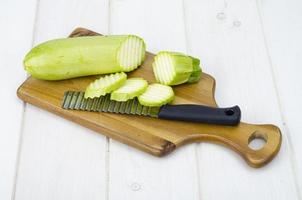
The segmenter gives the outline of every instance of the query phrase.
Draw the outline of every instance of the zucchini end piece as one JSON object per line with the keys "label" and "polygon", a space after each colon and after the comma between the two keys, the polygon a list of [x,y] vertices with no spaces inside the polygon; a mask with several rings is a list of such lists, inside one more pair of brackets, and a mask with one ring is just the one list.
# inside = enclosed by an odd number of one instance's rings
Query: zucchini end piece
{"label": "zucchini end piece", "polygon": [[153,70],[156,80],[160,83],[166,85],[177,85],[188,82],[191,83],[196,82],[199,80],[201,72],[199,65],[200,63],[199,59],[191,57],[181,53],[175,52],[162,51],[157,54],[154,59],[153,66]]}
{"label": "zucchini end piece", "polygon": [[193,66],[193,70],[187,82],[190,83],[195,83],[199,81],[202,74],[202,70],[200,66],[200,60],[196,58],[192,57],[190,58],[192,58]]}

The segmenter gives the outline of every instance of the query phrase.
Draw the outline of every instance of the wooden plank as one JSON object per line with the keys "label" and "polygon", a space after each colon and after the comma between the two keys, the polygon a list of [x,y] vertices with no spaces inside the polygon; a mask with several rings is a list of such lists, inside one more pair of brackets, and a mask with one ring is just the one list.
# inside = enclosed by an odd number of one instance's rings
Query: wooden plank
{"label": "wooden plank", "polygon": [[[268,55],[266,51],[256,1],[240,0],[226,1],[222,0],[204,1],[190,0],[185,3],[186,23],[189,47],[189,52],[200,57],[205,69],[216,77],[217,83],[216,99],[220,105],[239,104],[243,111],[243,120],[256,123],[264,122],[282,124],[276,93],[273,82]],[[205,144],[200,144],[198,148],[198,154],[200,166],[200,188],[203,199],[298,199],[295,187],[286,132],[282,135],[284,140],[281,151],[275,160],[267,166],[258,170],[250,169],[231,153],[217,146]]]}
{"label": "wooden plank", "polygon": [[[25,115],[23,134],[22,149],[18,174],[16,193],[15,199],[105,199],[106,194],[107,164],[106,138],[96,134],[91,131],[64,120],[30,105],[27,105]],[[98,1],[100,0],[80,1],[76,0],[66,1],[52,0],[54,1],[40,0],[39,5],[34,44],[37,44],[43,41],[59,37],[66,37],[74,27],[82,25],[104,33],[107,32],[108,1]]]}
{"label": "wooden plank", "polygon": [[[186,199],[199,199],[198,182],[198,174],[195,153],[195,145],[190,145],[182,148],[181,150],[162,159],[153,157],[112,140],[110,147],[110,160],[109,199]],[[110,32],[116,34],[127,33],[131,33],[139,35],[145,39],[148,50],[155,53],[163,49],[178,51],[186,51],[186,45],[182,11],[182,1],[178,0],[161,1],[159,0],[150,1],[132,0],[125,0],[121,1],[111,1],[111,17]]]}
{"label": "wooden plank", "polygon": [[15,173],[20,136],[20,130],[22,126],[23,108],[23,102],[17,99],[15,90],[22,82],[26,76],[22,67],[22,57],[27,50],[31,45],[34,20],[35,16],[36,0],[22,1],[11,0],[13,1],[0,1],[0,22],[1,26],[0,41],[1,46],[0,51],[0,72],[1,76],[0,81],[0,103],[2,106],[0,118],[1,123],[0,140],[0,199],[11,199],[13,194]]}
{"label": "wooden plank", "polygon": [[280,106],[282,111],[283,119],[283,123],[289,139],[289,144],[292,150],[292,158],[294,162],[294,168],[298,182],[298,191],[300,191],[300,197],[301,199],[302,183],[302,161],[300,153],[302,150],[302,138],[301,134],[302,126],[301,120],[302,106],[302,86],[301,75],[302,71],[301,67],[302,63],[302,42],[301,38],[302,32],[302,27],[301,23],[302,15],[302,2],[298,0],[287,1],[277,0],[278,1],[269,0],[267,1],[258,1],[260,11],[263,17],[263,23],[266,41],[271,60],[272,70],[274,74],[276,87],[277,87]]}

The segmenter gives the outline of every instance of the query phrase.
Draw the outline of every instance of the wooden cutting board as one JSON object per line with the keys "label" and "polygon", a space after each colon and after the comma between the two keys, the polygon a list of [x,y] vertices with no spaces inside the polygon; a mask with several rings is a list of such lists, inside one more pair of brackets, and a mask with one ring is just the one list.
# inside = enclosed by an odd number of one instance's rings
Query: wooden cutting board
{"label": "wooden cutting board", "polygon": [[[280,149],[281,141],[281,133],[278,127],[271,125],[254,125],[245,123],[241,123],[237,126],[233,127],[229,126],[214,125],[166,120],[130,115],[88,112],[72,110],[65,110],[61,108],[61,102],[64,92],[68,90],[74,90],[83,91],[89,83],[93,81],[98,76],[92,76],[59,81],[46,81],[40,80],[30,77],[19,87],[17,93],[18,97],[24,101],[49,111],[58,115],[116,140],[157,156],[163,156],[168,154],[178,147],[188,143],[203,141],[208,141],[222,144],[238,152],[246,161],[251,167],[261,167],[273,159]],[[190,104],[200,104],[212,106],[217,106],[214,97],[215,85],[215,81],[213,77],[203,72],[200,82],[193,84],[185,84],[174,87],[176,97],[173,104],[189,103]],[[151,83],[155,81],[151,66],[154,55],[148,52],[146,59],[142,66],[127,75],[130,77],[143,77]],[[95,35],[98,33],[82,28],[76,28],[69,37],[74,37],[91,35]],[[254,138],[260,138],[266,141],[265,145],[259,150],[253,150],[248,145]]]}

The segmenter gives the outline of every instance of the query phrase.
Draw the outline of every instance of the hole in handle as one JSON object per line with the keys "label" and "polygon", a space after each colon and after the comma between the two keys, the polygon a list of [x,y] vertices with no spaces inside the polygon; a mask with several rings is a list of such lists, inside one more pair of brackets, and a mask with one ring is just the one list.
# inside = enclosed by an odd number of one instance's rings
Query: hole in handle
{"label": "hole in handle", "polygon": [[234,113],[235,113],[233,109],[226,109],[225,112],[225,114],[229,116],[234,115]]}
{"label": "hole in handle", "polygon": [[267,135],[265,133],[257,131],[256,131],[252,134],[251,134],[248,140],[248,144],[249,148],[251,148],[253,150],[259,150],[263,148],[267,142]]}

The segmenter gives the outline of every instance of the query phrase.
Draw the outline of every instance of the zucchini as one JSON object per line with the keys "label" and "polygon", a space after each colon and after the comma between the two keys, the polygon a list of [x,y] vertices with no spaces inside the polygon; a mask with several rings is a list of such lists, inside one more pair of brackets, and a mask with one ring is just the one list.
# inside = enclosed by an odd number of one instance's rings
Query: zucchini
{"label": "zucchini", "polygon": [[110,36],[90,36],[70,38],[51,40],[41,44],[35,47],[25,56],[24,63],[25,70],[35,78],[47,80],[59,80],[90,75],[106,74],[120,72],[128,72],[135,69],[144,61],[145,55],[145,45],[144,40],[134,35],[112,35]]}
{"label": "zucchini", "polygon": [[173,101],[174,97],[174,93],[172,88],[169,86],[164,85],[156,83],[149,85],[147,89],[143,94],[138,97],[139,103],[145,106],[161,106]]}
{"label": "zucchini", "polygon": [[158,82],[165,85],[177,85],[188,82],[189,83],[193,83],[199,81],[201,74],[200,62],[199,59],[176,52],[161,51],[155,56],[154,61],[152,65],[154,74],[157,81]]}
{"label": "zucchini", "polygon": [[85,93],[84,98],[91,98],[103,96],[107,94],[108,93],[110,93],[120,87],[125,83],[127,76],[124,72],[119,72],[121,73],[109,74],[111,75],[106,75],[96,80],[89,85],[86,89]]}
{"label": "zucchini", "polygon": [[120,101],[126,101],[133,98],[138,96],[144,93],[148,86],[148,82],[145,80],[141,78],[130,78],[125,81],[124,85],[123,85],[119,88],[111,93],[111,100]]}

